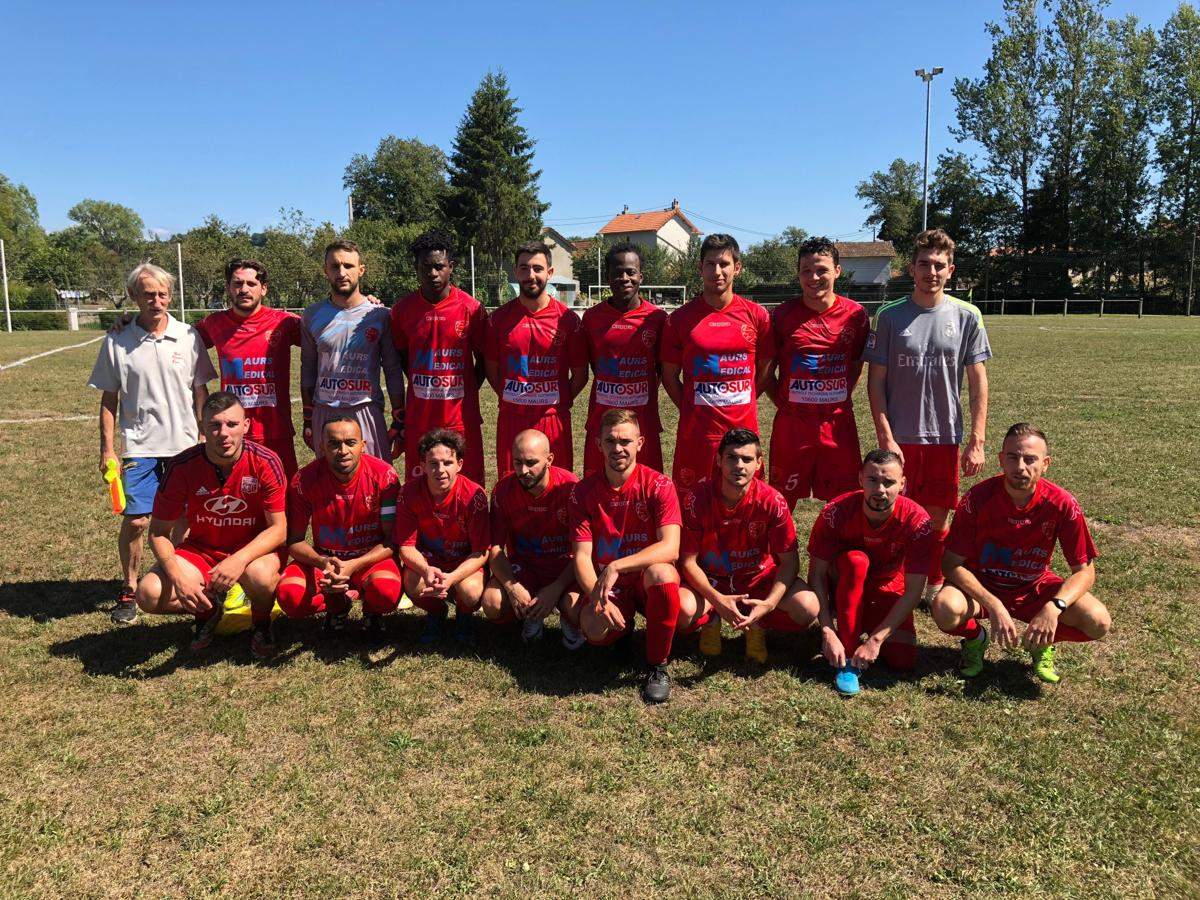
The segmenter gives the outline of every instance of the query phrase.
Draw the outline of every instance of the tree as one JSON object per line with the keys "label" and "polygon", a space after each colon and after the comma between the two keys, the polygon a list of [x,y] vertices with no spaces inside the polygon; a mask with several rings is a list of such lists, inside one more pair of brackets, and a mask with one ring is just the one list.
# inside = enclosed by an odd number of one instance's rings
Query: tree
{"label": "tree", "polygon": [[414,139],[402,139],[389,135],[381,140],[373,156],[355,154],[345,171],[343,184],[351,193],[355,221],[366,219],[388,220],[398,225],[433,225],[440,222],[446,190],[446,157],[441,149]]}
{"label": "tree", "polygon": [[957,103],[957,127],[950,129],[958,140],[974,140],[983,147],[986,161],[985,170],[1000,189],[1016,197],[1020,213],[1020,226],[1016,241],[1023,250],[1028,248],[1029,215],[1038,167],[1045,155],[1046,105],[1049,93],[1049,76],[1036,0],[1004,0],[1004,24],[987,23],[985,29],[992,39],[992,51],[980,79],[956,78],[952,91]]}
{"label": "tree", "polygon": [[[246,226],[227,223],[214,213],[208,216],[202,225],[172,239],[164,245],[161,254],[166,255],[174,242],[181,243],[184,271],[185,305],[190,308],[201,307],[210,308],[223,306],[225,293],[224,267],[230,259],[253,256],[250,232]],[[174,270],[173,261],[169,256],[154,260],[165,268]]]}
{"label": "tree", "polygon": [[456,231],[463,246],[474,244],[485,268],[500,269],[511,265],[510,252],[516,244],[539,237],[543,214],[550,206],[539,201],[537,182],[541,172],[533,169],[533,142],[516,119],[521,110],[510,95],[505,74],[489,72],[475,92],[459,126],[449,164],[449,189],[445,203],[446,219]]}
{"label": "tree", "polygon": [[747,287],[759,284],[784,284],[792,282],[796,276],[799,246],[808,236],[804,230],[791,225],[777,237],[769,238],[749,246],[743,253],[743,282]]}
{"label": "tree", "polygon": [[875,171],[856,187],[856,196],[867,202],[869,214],[864,225],[876,228],[879,240],[890,240],[902,256],[910,253],[921,223],[921,166],[898,158],[893,161],[886,172]]}
{"label": "tree", "polygon": [[0,238],[5,242],[6,260],[11,276],[15,279],[23,278],[27,260],[45,247],[45,234],[40,225],[37,203],[33,195],[24,184],[16,184],[0,173]]}
{"label": "tree", "polygon": [[930,188],[929,226],[943,228],[955,241],[960,255],[983,257],[995,246],[1016,212],[1011,201],[1001,190],[988,184],[984,176],[975,169],[970,159],[960,151],[950,151],[939,155]]}
{"label": "tree", "polygon": [[68,210],[68,217],[101,245],[119,256],[123,262],[130,261],[140,248],[145,227],[142,219],[137,213],[128,207],[112,202],[85,199]]}

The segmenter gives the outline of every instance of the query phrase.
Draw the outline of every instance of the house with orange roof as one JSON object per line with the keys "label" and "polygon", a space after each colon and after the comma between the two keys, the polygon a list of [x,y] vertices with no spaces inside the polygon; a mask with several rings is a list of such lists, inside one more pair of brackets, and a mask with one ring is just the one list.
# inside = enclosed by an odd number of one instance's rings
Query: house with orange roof
{"label": "house with orange roof", "polygon": [[632,213],[625,206],[624,211],[601,228],[599,233],[613,243],[627,241],[647,248],[657,246],[676,256],[686,253],[691,238],[702,234],[680,209],[678,200],[673,200],[672,205],[666,209]]}

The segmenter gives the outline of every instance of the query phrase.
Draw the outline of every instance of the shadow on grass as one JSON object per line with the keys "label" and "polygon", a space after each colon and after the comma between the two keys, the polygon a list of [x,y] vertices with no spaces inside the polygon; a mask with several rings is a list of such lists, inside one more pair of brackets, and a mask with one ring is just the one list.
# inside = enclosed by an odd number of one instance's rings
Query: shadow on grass
{"label": "shadow on grass", "polygon": [[108,609],[113,605],[121,585],[117,580],[93,580],[67,580],[12,582],[0,583],[0,611],[16,617],[29,618],[42,622],[91,613],[98,609]]}

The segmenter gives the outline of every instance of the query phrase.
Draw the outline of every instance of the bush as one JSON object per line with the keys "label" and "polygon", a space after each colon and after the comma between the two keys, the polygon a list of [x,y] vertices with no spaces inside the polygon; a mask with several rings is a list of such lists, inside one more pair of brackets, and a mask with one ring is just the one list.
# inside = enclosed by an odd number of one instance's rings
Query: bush
{"label": "bush", "polygon": [[25,308],[37,310],[52,310],[58,307],[58,298],[53,286],[47,283],[40,283],[32,287],[25,300]]}
{"label": "bush", "polygon": [[29,331],[66,330],[68,326],[66,313],[61,311],[35,311],[21,313],[12,317],[12,326],[14,331]]}

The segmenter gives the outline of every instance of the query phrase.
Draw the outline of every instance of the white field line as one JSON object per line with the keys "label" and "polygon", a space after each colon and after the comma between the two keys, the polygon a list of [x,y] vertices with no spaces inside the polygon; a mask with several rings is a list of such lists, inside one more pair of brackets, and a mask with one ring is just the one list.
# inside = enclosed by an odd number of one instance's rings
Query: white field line
{"label": "white field line", "polygon": [[2,371],[20,366],[35,360],[61,352],[69,350],[81,348],[95,343],[104,340],[105,334],[84,342],[53,349],[19,359],[11,363],[0,365],[0,371]]}

